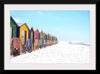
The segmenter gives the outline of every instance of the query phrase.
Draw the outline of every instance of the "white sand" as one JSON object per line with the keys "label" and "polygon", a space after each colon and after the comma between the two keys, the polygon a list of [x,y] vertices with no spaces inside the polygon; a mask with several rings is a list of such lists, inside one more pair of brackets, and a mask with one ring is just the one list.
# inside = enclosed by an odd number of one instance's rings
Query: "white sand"
{"label": "white sand", "polygon": [[69,42],[63,41],[59,41],[59,43],[51,46],[48,46],[48,47],[37,50],[30,53],[24,54],[25,55],[20,55],[16,57],[11,57],[11,63],[89,63],[89,49],[90,51],[89,47],[90,47],[89,45],[77,44],[69,44]]}

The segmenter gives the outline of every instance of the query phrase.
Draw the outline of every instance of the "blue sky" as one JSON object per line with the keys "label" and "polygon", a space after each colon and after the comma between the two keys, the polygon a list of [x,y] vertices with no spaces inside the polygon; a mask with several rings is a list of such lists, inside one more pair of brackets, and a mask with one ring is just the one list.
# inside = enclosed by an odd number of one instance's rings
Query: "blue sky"
{"label": "blue sky", "polygon": [[41,30],[46,33],[48,33],[57,37],[59,39],[57,40],[73,41],[89,42],[90,40],[90,11],[57,11],[59,10],[55,11],[50,11],[52,10],[48,11],[17,11],[19,10],[15,11],[16,10],[12,11],[11,10],[10,14],[15,20],[18,23],[28,23],[26,24],[30,27],[33,27],[33,29],[39,29],[40,32]]}

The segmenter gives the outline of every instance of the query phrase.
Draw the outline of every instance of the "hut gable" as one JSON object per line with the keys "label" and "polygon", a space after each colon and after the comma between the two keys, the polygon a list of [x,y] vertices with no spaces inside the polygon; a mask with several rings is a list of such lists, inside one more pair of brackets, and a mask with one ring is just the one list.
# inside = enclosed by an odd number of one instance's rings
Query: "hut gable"
{"label": "hut gable", "polygon": [[30,29],[31,30],[34,32],[34,30],[32,26]]}
{"label": "hut gable", "polygon": [[29,28],[26,23],[18,23],[18,25],[21,29],[21,27],[26,27],[29,31]]}
{"label": "hut gable", "polygon": [[39,30],[38,29],[34,30],[37,31],[39,34]]}

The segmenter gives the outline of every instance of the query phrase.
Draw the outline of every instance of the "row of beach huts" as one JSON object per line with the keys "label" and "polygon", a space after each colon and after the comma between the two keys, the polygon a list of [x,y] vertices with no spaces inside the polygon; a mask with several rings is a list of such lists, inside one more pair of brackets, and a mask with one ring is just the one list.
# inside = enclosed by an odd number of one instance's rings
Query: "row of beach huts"
{"label": "row of beach huts", "polygon": [[35,50],[38,50],[40,47],[40,49],[44,47],[54,45],[52,44],[57,44],[58,42],[57,37],[49,34],[50,33],[46,33],[42,31],[40,33],[38,29],[36,29],[34,30],[32,26],[30,29],[26,23],[16,23],[16,22],[12,17],[11,15],[10,17],[10,55],[15,56],[27,53],[27,52],[31,52]]}

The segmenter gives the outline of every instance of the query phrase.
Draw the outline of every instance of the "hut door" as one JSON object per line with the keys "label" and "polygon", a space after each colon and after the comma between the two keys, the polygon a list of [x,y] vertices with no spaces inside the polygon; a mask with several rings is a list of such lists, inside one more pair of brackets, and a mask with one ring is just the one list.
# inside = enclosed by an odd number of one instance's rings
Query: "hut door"
{"label": "hut door", "polygon": [[26,30],[25,32],[25,44],[26,42]]}
{"label": "hut door", "polygon": [[24,45],[25,39],[24,35],[25,36],[24,34],[24,29],[22,32],[22,45]]}
{"label": "hut door", "polygon": [[31,39],[33,42],[33,32],[31,32]]}

